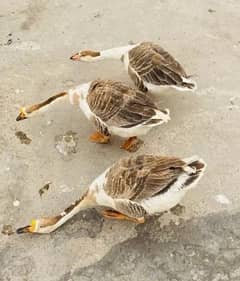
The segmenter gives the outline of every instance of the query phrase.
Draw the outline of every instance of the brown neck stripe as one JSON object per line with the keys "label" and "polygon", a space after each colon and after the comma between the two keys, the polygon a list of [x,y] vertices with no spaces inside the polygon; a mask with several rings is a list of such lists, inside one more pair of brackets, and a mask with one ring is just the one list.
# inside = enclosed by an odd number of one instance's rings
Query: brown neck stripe
{"label": "brown neck stripe", "polygon": [[38,104],[33,105],[31,106],[27,109],[27,113],[32,113],[32,112],[37,110],[51,103],[57,99],[62,97],[68,94],[67,92],[63,92],[61,93],[60,93],[50,97],[46,100]]}

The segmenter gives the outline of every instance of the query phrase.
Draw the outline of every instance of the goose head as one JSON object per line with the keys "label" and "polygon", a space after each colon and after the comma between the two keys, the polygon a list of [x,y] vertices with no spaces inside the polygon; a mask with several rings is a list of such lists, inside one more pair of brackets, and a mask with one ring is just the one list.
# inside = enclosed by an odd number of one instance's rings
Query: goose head
{"label": "goose head", "polygon": [[100,56],[100,52],[99,51],[89,50],[84,50],[82,51],[81,51],[71,56],[70,59],[76,61],[93,61],[98,57]]}

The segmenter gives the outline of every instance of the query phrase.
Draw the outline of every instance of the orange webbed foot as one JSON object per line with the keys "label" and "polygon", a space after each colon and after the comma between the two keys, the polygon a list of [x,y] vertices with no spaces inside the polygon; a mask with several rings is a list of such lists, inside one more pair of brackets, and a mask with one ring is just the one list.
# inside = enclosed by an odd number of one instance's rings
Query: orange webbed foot
{"label": "orange webbed foot", "polygon": [[110,136],[108,136],[104,135],[99,132],[97,132],[93,133],[90,137],[90,140],[93,142],[98,143],[105,144],[109,143],[110,139]]}
{"label": "orange webbed foot", "polygon": [[143,143],[144,142],[136,137],[131,137],[129,138],[123,142],[122,146],[121,144],[121,149],[124,149],[129,152],[136,152],[142,145]]}
{"label": "orange webbed foot", "polygon": [[126,220],[131,221],[137,223],[144,223],[145,221],[144,217],[138,218],[136,218],[130,217],[119,212],[112,210],[104,210],[103,212],[102,210],[102,215],[107,218],[121,220]]}

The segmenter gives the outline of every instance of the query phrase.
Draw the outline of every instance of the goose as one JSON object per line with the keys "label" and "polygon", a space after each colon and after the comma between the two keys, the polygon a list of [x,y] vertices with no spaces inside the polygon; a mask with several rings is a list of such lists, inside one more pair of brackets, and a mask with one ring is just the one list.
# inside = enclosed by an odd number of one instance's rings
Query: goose
{"label": "goose", "polygon": [[171,87],[181,91],[195,91],[197,88],[197,84],[189,78],[192,76],[187,75],[180,63],[175,60],[174,57],[157,44],[152,42],[141,42],[143,43],[134,44],[116,48],[101,51],[87,50],[80,51],[69,58],[75,61],[93,62],[106,59],[116,59],[120,60],[124,63],[125,69],[138,89],[144,92],[150,91],[158,94],[163,87]]}
{"label": "goose", "polygon": [[91,141],[102,144],[109,143],[111,135],[116,135],[127,139],[122,143],[121,148],[131,152],[137,151],[143,142],[138,137],[147,133],[151,128],[167,122],[170,120],[168,109],[160,110],[157,106],[147,94],[132,88],[118,81],[106,80],[102,80],[98,79],[78,86],[69,90],[50,97],[46,100],[40,103],[27,107],[22,107],[19,114],[16,119],[18,121],[32,117],[38,112],[45,110],[56,101],[64,100],[67,96],[71,103],[80,107],[88,119],[94,124],[97,131],[90,136]]}
{"label": "goose", "polygon": [[106,207],[102,213],[104,217],[115,219],[132,221],[138,223],[144,223],[146,216],[160,213],[169,210],[178,204],[189,190],[195,186],[202,176],[206,167],[206,163],[202,159],[197,156],[181,159],[182,158],[153,155],[139,155],[120,159],[117,162],[107,169],[92,182],[87,190],[80,198],[73,203],[57,216],[35,219],[28,225],[17,229],[17,234],[26,233],[50,233],[54,231],[79,212],[85,209],[100,206]]}

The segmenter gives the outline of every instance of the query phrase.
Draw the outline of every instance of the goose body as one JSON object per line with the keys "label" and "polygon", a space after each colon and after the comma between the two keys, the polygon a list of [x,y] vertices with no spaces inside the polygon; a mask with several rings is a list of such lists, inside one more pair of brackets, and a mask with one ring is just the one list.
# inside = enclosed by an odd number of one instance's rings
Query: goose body
{"label": "goose body", "polygon": [[173,157],[166,157],[150,155],[140,155],[121,159],[106,170],[94,180],[84,195],[61,213],[60,215],[50,218],[46,218],[35,220],[28,226],[19,229],[17,233],[29,232],[48,233],[53,231],[81,210],[88,208],[99,206],[103,206],[111,209],[103,212],[106,217],[131,220],[137,222],[144,222],[144,218],[148,215],[151,215],[165,211],[177,205],[182,199],[188,190],[194,187],[203,175],[206,165],[204,161],[197,156],[184,159]]}
{"label": "goose body", "polygon": [[[181,159],[173,157],[166,157],[147,155],[141,155],[134,157],[124,158],[120,160],[98,177],[90,186],[89,191],[94,193],[98,205],[105,206],[118,210],[118,202],[122,204],[126,203],[129,207],[133,204],[144,213],[150,215],[168,210],[177,205],[181,200],[189,189],[191,189],[199,180],[203,174],[206,166],[203,160],[196,156],[191,157],[187,159]],[[129,213],[130,217],[134,216]]]}
{"label": "goose body", "polygon": [[70,102],[78,104],[88,119],[93,121],[96,125],[101,133],[112,134],[122,137],[140,136],[146,134],[151,128],[159,125],[169,120],[169,113],[168,109],[160,110],[148,95],[129,87],[122,83],[109,80],[95,80],[95,81],[82,85],[69,91]]}
{"label": "goose body", "polygon": [[[49,98],[48,100],[37,105],[31,106],[19,114],[17,120],[25,119],[29,117],[37,110],[41,110],[45,108],[57,100],[57,98],[64,98],[68,96],[71,103],[79,106],[87,118],[93,123],[96,128],[97,132],[91,136],[91,140],[96,142],[105,143],[109,141],[111,135],[117,135],[124,138],[129,138],[123,145],[124,148],[130,151],[136,151],[132,148],[137,144],[136,138],[147,133],[152,128],[166,122],[170,119],[168,109],[161,110],[157,106],[147,94],[132,88],[120,82],[109,80],[95,80],[91,82],[82,84],[76,87],[71,89],[64,94],[59,94],[54,97]],[[35,111],[31,111],[33,107]]]}
{"label": "goose body", "polygon": [[183,68],[177,60],[159,45],[152,42],[143,42],[138,44],[101,51],[90,51],[92,50],[81,51],[70,58],[73,60],[79,60],[91,62],[106,59],[120,59],[124,63],[125,69],[139,90],[146,92],[148,91],[155,92],[159,92],[162,87],[172,87],[180,91],[192,91],[196,90],[196,83],[190,79]]}

